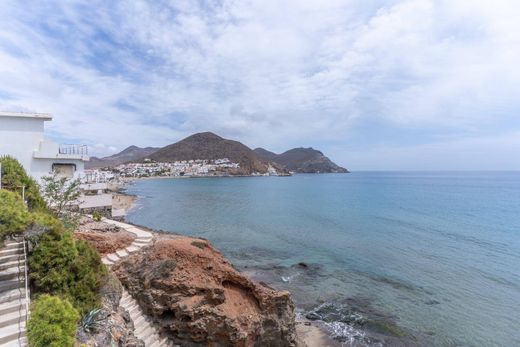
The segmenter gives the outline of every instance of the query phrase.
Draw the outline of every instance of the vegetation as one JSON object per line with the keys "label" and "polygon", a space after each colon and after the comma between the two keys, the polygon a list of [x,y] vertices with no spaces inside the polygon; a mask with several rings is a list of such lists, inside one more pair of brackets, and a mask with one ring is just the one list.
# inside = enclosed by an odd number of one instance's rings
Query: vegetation
{"label": "vegetation", "polygon": [[52,175],[42,177],[42,192],[44,200],[48,203],[49,209],[62,221],[66,228],[72,230],[76,228],[79,222],[80,215],[71,211],[80,196],[80,192],[79,188],[80,184],[80,180],[72,180],[65,177],[60,177],[56,171]]}
{"label": "vegetation", "polygon": [[206,249],[204,248],[208,247],[207,243],[202,241],[192,241],[191,244],[192,245],[196,247],[202,249]]}
{"label": "vegetation", "polygon": [[2,156],[0,159],[2,173],[1,177],[2,183],[2,188],[15,192],[21,196],[24,194],[29,209],[33,211],[46,209],[46,205],[44,200],[40,194],[38,184],[30,177],[26,173],[22,165],[15,159],[9,156]]}
{"label": "vegetation", "polygon": [[154,267],[153,273],[153,277],[156,278],[167,278],[175,269],[177,265],[175,261],[172,259],[166,259],[157,264],[158,265]]}
{"label": "vegetation", "polygon": [[13,192],[1,188],[0,193],[0,243],[8,235],[10,234],[24,231],[30,220],[29,213],[20,196]]}
{"label": "vegetation", "polygon": [[102,217],[103,217],[101,213],[98,211],[93,211],[92,216],[93,220],[97,222],[101,221]]}
{"label": "vegetation", "polygon": [[[28,261],[30,270],[29,275],[33,289],[32,294],[37,297],[31,305],[31,313],[28,325],[28,334],[29,344],[34,347],[46,346],[57,347],[73,346],[75,333],[80,313],[87,313],[81,323],[86,331],[95,329],[98,320],[99,312],[95,309],[99,306],[101,281],[108,274],[96,250],[86,242],[81,240],[74,240],[72,232],[75,220],[79,215],[70,211],[72,203],[79,197],[79,182],[67,180],[54,175],[45,178],[41,196],[39,186],[26,173],[21,165],[12,157],[1,157],[2,173],[2,189],[0,189],[0,242],[7,234],[25,231],[25,235],[33,245]],[[27,207],[22,199],[23,186]],[[48,209],[45,201],[49,203]]]}
{"label": "vegetation", "polygon": [[95,309],[86,313],[81,319],[79,324],[83,331],[87,333],[91,333],[97,331],[101,325],[103,319],[101,316],[102,310],[100,309]]}
{"label": "vegetation", "polygon": [[58,296],[42,295],[32,302],[31,307],[31,313],[28,324],[28,338],[30,347],[69,347],[73,346],[75,339],[76,324],[80,315],[66,299],[61,300]]}
{"label": "vegetation", "polygon": [[30,277],[35,288],[39,292],[62,296],[70,300],[80,312],[85,312],[99,306],[99,291],[102,277],[106,274],[106,270],[101,261],[99,254],[87,243],[81,240],[74,240],[71,232],[58,228],[54,228],[41,235],[40,239],[29,258],[29,265],[31,270]]}

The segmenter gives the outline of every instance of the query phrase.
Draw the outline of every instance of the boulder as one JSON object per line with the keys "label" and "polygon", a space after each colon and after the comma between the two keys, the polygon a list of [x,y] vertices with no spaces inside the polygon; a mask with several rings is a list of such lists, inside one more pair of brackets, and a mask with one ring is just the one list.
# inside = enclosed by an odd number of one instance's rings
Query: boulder
{"label": "boulder", "polygon": [[227,260],[205,240],[184,237],[168,238],[164,237],[137,254],[130,255],[112,268],[122,283],[139,303],[144,312],[149,315],[166,335],[174,342],[183,346],[296,346],[294,305],[288,292],[274,290],[253,282],[235,270]]}

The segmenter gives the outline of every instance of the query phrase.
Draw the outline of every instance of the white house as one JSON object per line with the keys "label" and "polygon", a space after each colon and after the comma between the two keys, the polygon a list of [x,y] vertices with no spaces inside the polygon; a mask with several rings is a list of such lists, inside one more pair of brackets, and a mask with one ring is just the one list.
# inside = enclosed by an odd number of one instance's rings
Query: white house
{"label": "white house", "polygon": [[51,114],[35,113],[13,112],[0,112],[0,155],[9,155],[17,159],[31,176],[38,180],[43,176],[48,175],[54,170],[65,176],[72,178],[77,178],[81,176],[84,170],[84,163],[89,160],[87,146],[81,145],[60,145],[44,138],[44,122],[53,120]]}

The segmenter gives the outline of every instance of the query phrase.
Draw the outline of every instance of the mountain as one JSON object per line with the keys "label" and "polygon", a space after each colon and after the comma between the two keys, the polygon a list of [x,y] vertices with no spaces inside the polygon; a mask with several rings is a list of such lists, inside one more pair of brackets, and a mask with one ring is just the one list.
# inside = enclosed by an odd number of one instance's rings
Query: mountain
{"label": "mountain", "polygon": [[301,173],[347,173],[348,170],[339,166],[333,162],[320,151],[310,148],[295,148],[287,151],[281,154],[276,154],[262,148],[256,148],[254,151],[259,157],[277,164],[289,171]]}
{"label": "mountain", "polygon": [[225,139],[211,132],[205,132],[192,135],[176,143],[164,147],[147,157],[155,162],[171,162],[184,160],[201,159],[211,160],[227,158],[232,162],[240,164],[240,168],[232,170],[228,173],[236,175],[248,175],[254,172],[263,173],[267,173],[269,166],[269,161],[259,157],[254,151],[240,142],[231,140]]}
{"label": "mountain", "polygon": [[86,163],[85,168],[90,169],[90,168],[111,167],[119,165],[128,162],[134,161],[146,157],[155,152],[160,148],[149,147],[143,148],[132,145],[120,152],[116,154],[109,156],[101,158],[95,157],[91,157],[89,161]]}

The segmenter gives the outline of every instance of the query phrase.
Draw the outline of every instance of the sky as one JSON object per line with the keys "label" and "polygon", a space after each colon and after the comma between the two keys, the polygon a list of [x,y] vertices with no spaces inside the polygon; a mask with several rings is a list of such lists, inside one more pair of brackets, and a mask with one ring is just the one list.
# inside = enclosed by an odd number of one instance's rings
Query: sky
{"label": "sky", "polygon": [[197,132],[212,131],[224,137],[238,140],[252,148],[262,147],[278,153],[294,147],[311,147],[321,150],[334,161],[352,170],[520,170],[520,2],[516,0],[394,0],[337,0],[143,1],[139,0],[117,1],[31,1],[3,0],[0,9],[0,111],[52,112],[54,119],[46,124],[46,135],[61,143],[80,143],[89,145],[91,154],[101,156],[113,154],[129,146],[164,146]]}

